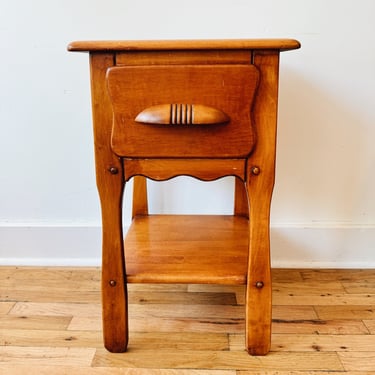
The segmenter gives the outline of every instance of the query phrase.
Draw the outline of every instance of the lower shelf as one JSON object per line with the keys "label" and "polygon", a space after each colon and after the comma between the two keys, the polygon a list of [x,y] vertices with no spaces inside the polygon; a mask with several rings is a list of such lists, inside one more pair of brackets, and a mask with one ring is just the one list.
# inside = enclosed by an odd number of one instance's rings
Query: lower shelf
{"label": "lower shelf", "polygon": [[125,239],[125,251],[127,282],[132,283],[175,283],[228,284],[246,284],[248,252],[248,219],[243,217],[224,215],[150,215],[148,216],[137,216],[132,222]]}

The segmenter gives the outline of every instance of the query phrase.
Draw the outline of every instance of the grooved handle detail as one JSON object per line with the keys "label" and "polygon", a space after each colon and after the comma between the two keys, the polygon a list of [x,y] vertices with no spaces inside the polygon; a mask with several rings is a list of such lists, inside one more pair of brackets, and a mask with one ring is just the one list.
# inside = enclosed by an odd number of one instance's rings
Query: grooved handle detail
{"label": "grooved handle detail", "polygon": [[203,125],[227,123],[231,120],[226,113],[213,107],[199,104],[163,104],[161,105],[151,106],[142,111],[136,116],[135,121],[140,123],[151,124],[178,125]]}
{"label": "grooved handle detail", "polygon": [[193,124],[193,105],[191,104],[171,104],[170,107],[171,111],[170,116],[170,124]]}

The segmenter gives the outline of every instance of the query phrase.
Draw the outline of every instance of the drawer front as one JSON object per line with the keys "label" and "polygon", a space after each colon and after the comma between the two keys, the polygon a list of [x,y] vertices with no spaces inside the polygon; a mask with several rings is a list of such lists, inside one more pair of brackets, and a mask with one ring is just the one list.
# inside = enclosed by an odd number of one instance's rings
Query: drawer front
{"label": "drawer front", "polygon": [[110,68],[107,73],[107,82],[114,115],[112,134],[112,148],[115,153],[124,157],[229,157],[246,157],[252,150],[255,143],[255,136],[251,121],[251,110],[259,78],[259,73],[256,67],[251,65],[182,65],[174,66],[160,65],[158,66],[131,66]]}

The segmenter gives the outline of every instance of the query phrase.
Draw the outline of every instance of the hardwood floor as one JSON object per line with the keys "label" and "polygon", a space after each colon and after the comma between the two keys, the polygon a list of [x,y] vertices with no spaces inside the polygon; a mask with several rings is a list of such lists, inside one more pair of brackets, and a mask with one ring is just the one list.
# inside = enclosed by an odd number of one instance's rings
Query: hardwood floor
{"label": "hardwood floor", "polygon": [[69,374],[120,375],[146,374],[155,375],[238,375],[263,374],[274,375],[293,374],[297,375],[338,373],[355,374],[375,374],[375,270],[273,270],[273,324],[272,347],[270,354],[264,357],[251,357],[244,351],[243,288],[231,286],[181,285],[158,285],[130,284],[130,337],[129,352],[122,354],[111,354],[102,347],[100,293],[100,270],[96,268],[34,268],[0,267],[0,374],[57,375]]}

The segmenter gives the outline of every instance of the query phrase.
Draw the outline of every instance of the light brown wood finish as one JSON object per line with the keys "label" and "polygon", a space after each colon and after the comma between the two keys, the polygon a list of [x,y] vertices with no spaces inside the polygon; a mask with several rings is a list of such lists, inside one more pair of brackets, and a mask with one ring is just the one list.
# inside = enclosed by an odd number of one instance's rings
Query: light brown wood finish
{"label": "light brown wood finish", "polygon": [[127,294],[127,288],[122,231],[122,201],[124,188],[123,169],[121,160],[112,152],[110,142],[113,116],[107,90],[105,77],[108,68],[114,65],[114,58],[112,54],[93,54],[90,56],[92,103],[94,132],[96,172],[97,184],[101,203],[102,215],[102,293],[103,321],[107,322],[103,329],[105,347],[110,351],[121,352],[126,350],[128,339]]}
{"label": "light brown wood finish", "polygon": [[147,180],[144,176],[138,175],[134,175],[133,181],[132,214],[132,220],[138,215],[148,215],[148,208],[147,185]]}
{"label": "light brown wood finish", "polygon": [[[102,209],[103,231],[103,264],[102,279],[104,339],[106,348],[114,353],[126,351],[128,338],[127,283],[191,283],[246,284],[245,344],[248,352],[254,355],[265,355],[270,349],[272,300],[271,296],[269,218],[274,179],[278,89],[279,51],[299,48],[298,41],[287,39],[264,40],[74,42],[67,48],[71,51],[89,51],[90,55],[97,180]],[[194,217],[160,215],[148,216],[146,177],[159,181],[169,179],[181,175],[187,175],[206,181],[228,176],[236,176],[234,216]],[[133,221],[123,245],[122,222],[122,196],[125,183],[134,176]]]}
{"label": "light brown wood finish", "polygon": [[134,219],[125,241],[125,251],[127,262],[127,280],[131,283],[194,283],[245,284],[247,277],[248,220],[242,217],[213,215],[153,215],[149,216],[139,216]]}
{"label": "light brown wood finish", "polygon": [[40,374],[141,375],[272,375],[375,374],[375,274],[374,270],[303,270],[273,269],[273,329],[271,350],[268,356],[255,358],[247,355],[243,345],[244,340],[245,310],[242,285],[161,284],[129,284],[130,334],[129,353],[111,354],[102,349],[100,293],[100,268],[54,268],[0,267],[0,375]]}
{"label": "light brown wood finish", "polygon": [[259,50],[270,49],[284,51],[296,49],[300,48],[300,43],[293,39],[229,39],[225,40],[215,39],[210,40],[127,40],[123,41],[119,40],[113,41],[76,41],[69,44],[68,51],[81,51],[85,52],[90,51],[94,52],[113,51],[145,51],[196,50]]}
{"label": "light brown wood finish", "polygon": [[[166,158],[170,157],[183,158],[245,158],[252,150],[255,139],[250,110],[258,83],[259,71],[252,65],[233,64],[197,65],[185,64],[181,65],[167,65],[119,67],[110,68],[107,73],[107,79],[114,115],[114,119],[111,142],[113,151],[120,156],[136,158]],[[166,126],[155,124],[154,126],[139,123],[135,120],[139,114],[156,103],[163,104],[181,103],[206,105],[222,111],[230,118],[230,122],[205,125],[207,126],[177,125]]]}
{"label": "light brown wood finish", "polygon": [[[251,354],[264,354],[268,352],[270,347],[272,306],[270,256],[270,241],[269,224],[271,199],[274,184],[275,164],[277,112],[278,74],[279,56],[278,52],[256,51],[254,58],[254,65],[259,69],[262,81],[257,94],[253,111],[257,137],[257,143],[252,155],[248,160],[248,167],[246,183],[249,199],[249,231],[250,235],[247,280],[246,313],[246,346]],[[257,305],[261,308],[253,308]]]}
{"label": "light brown wood finish", "polygon": [[[127,181],[132,177],[137,177],[138,175],[145,176],[157,181],[167,180],[180,175],[193,176],[203,181],[211,181],[220,178],[224,174],[228,176],[236,176],[242,179],[245,179],[245,169],[246,161],[243,159],[173,159],[166,158],[162,159],[129,159],[124,159],[125,179]],[[248,213],[248,206],[246,201],[246,210]]]}

